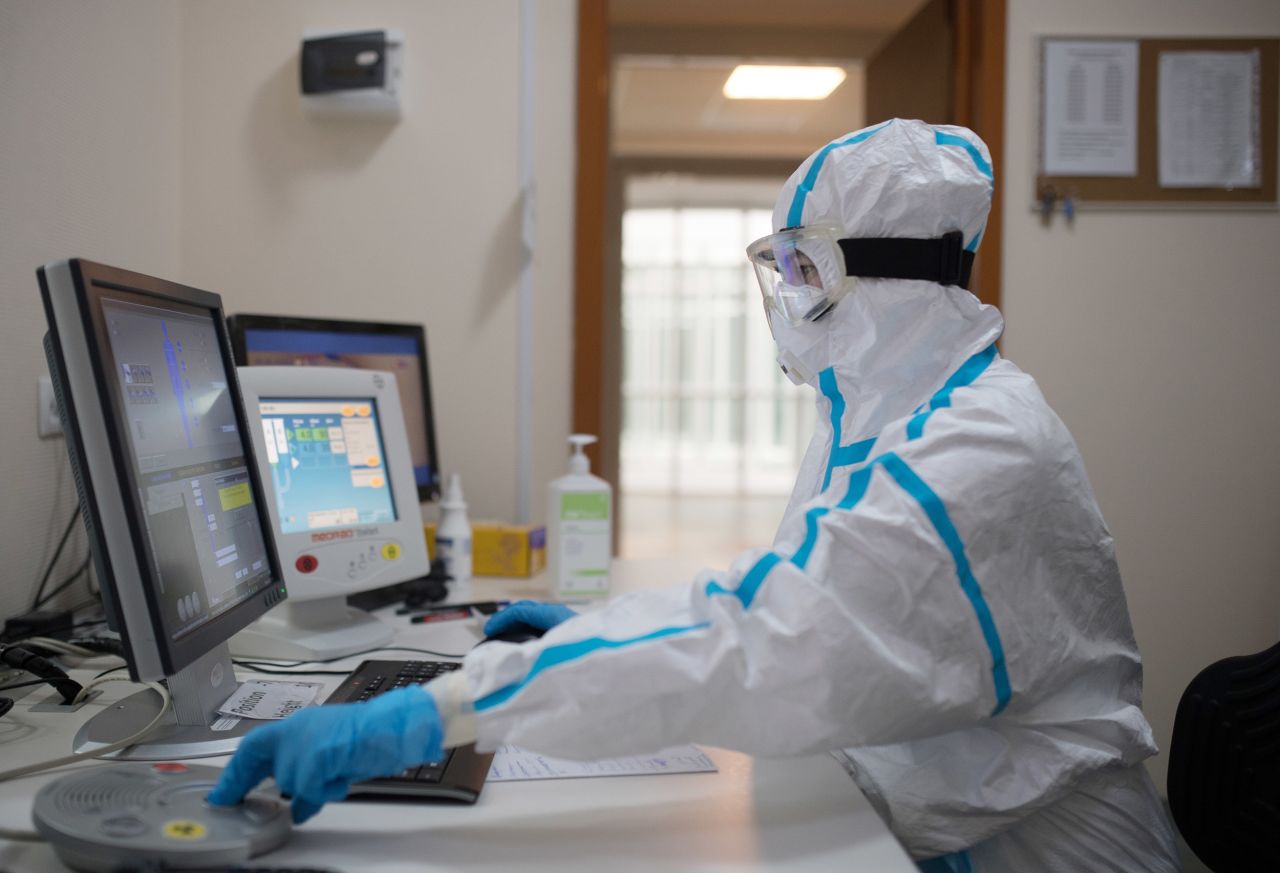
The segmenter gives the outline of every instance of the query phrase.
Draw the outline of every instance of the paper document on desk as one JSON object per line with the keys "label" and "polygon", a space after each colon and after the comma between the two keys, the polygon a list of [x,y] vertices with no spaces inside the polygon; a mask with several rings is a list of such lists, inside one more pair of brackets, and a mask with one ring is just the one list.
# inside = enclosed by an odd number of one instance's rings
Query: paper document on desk
{"label": "paper document on desk", "polygon": [[511,745],[504,744],[498,748],[492,761],[488,777],[489,782],[667,774],[717,772],[718,768],[702,750],[692,745],[669,748],[652,755],[617,758],[586,762],[558,759]]}
{"label": "paper document on desk", "polygon": [[251,680],[241,684],[235,693],[219,707],[218,712],[227,716],[269,720],[281,719],[300,709],[312,704],[323,687],[322,683]]}

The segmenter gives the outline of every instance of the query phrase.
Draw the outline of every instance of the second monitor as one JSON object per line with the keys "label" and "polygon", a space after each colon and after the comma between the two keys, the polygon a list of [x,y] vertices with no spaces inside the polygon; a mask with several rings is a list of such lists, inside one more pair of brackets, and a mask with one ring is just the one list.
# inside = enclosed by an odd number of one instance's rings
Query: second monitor
{"label": "second monitor", "polygon": [[311,366],[338,367],[392,372],[395,376],[408,434],[418,498],[422,502],[440,497],[440,472],[432,407],[425,332],[421,325],[364,321],[337,320],[238,313],[228,319],[231,343],[238,366]]}

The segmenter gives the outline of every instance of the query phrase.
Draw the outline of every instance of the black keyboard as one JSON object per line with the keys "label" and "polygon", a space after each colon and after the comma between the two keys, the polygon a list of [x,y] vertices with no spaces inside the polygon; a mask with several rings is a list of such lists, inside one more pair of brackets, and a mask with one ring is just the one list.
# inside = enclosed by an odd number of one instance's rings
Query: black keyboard
{"label": "black keyboard", "polygon": [[[487,776],[492,754],[478,754],[471,745],[448,750],[442,760],[413,767],[395,776],[380,778],[352,786],[349,796],[355,798],[421,798],[475,802]],[[428,661],[392,661],[370,660],[362,663],[326,700],[325,704],[367,701],[380,694],[396,689],[424,683],[460,667],[460,662]]]}

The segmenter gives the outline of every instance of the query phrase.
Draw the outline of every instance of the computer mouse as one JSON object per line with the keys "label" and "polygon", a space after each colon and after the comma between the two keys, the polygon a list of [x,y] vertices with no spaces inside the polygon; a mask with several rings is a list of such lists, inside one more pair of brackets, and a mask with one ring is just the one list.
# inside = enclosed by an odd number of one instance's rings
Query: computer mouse
{"label": "computer mouse", "polygon": [[544,631],[533,626],[519,622],[496,634],[487,636],[476,645],[481,645],[492,642],[505,642],[518,644],[539,638],[543,635]]}

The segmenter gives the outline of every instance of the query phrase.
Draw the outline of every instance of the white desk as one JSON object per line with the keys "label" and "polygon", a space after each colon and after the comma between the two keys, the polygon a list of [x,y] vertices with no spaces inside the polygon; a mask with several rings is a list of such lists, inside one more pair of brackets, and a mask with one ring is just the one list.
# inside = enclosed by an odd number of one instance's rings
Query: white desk
{"label": "white desk", "polygon": [[[288,846],[253,863],[321,867],[348,873],[371,871],[422,871],[701,870],[873,871],[877,873],[915,873],[916,869],[839,764],[827,755],[782,761],[757,759],[724,750],[705,748],[721,771],[714,773],[487,784],[476,806],[356,802],[332,804],[296,831]],[[103,698],[73,716],[29,713],[30,706],[48,696],[44,688],[24,697],[0,723],[0,768],[67,753],[77,727],[92,709],[136,690],[126,683],[112,683]],[[461,653],[477,639],[478,629],[470,620],[414,625],[384,609],[383,618],[395,625],[401,644]],[[690,566],[666,561],[625,561],[615,566],[615,594],[689,577]],[[29,828],[30,796],[55,774],[0,785],[0,823],[10,828]],[[64,870],[47,845],[0,842],[0,869],[14,873]],[[543,580],[474,580],[472,599],[546,598]],[[341,677],[320,677],[332,688]],[[386,657],[421,657],[391,651]]]}

